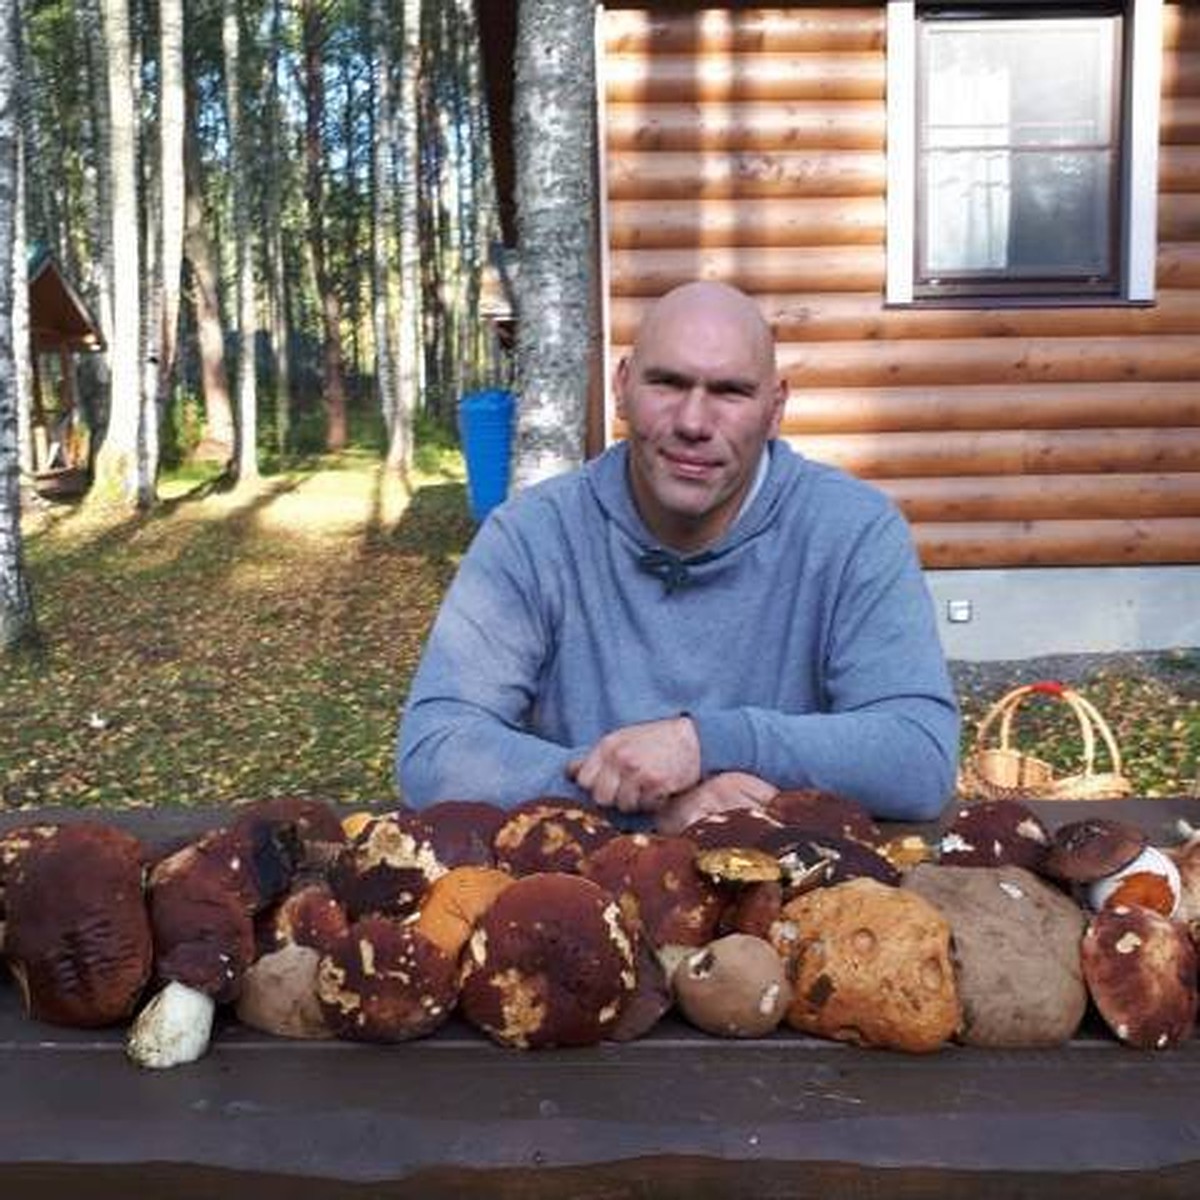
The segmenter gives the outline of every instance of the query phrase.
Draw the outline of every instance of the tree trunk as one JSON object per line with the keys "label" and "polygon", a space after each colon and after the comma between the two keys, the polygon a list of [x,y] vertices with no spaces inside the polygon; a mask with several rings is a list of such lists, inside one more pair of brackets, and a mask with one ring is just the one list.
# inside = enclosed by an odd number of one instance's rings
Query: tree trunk
{"label": "tree trunk", "polygon": [[[31,477],[35,467],[32,428],[32,352],[29,315],[29,280],[27,246],[25,189],[25,140],[22,115],[18,115],[16,127],[15,178],[13,236],[13,276],[12,327],[15,394],[17,410],[17,435],[18,463],[22,476]],[[25,96],[24,89],[18,86],[17,96]]]}
{"label": "tree trunk", "polygon": [[306,194],[308,209],[309,239],[323,322],[323,369],[324,403],[327,417],[326,448],[334,452],[345,447],[347,437],[345,384],[344,380],[340,301],[328,268],[324,186],[325,169],[322,133],[325,116],[323,54],[326,31],[323,24],[323,6],[316,0],[304,0],[302,11],[306,105],[305,149],[306,153]]}
{"label": "tree trunk", "polygon": [[99,502],[135,503],[138,495],[138,446],[140,395],[139,350],[141,313],[136,162],[137,129],[133,98],[128,0],[102,0],[104,43],[107,64],[110,126],[108,139],[112,172],[112,217],[110,234],[114,268],[114,327],[110,346],[111,390],[107,425],[96,461],[92,497]]}
{"label": "tree trunk", "polygon": [[161,247],[160,257],[162,286],[160,328],[158,332],[155,410],[160,418],[169,406],[177,346],[183,249],[185,194],[184,154],[185,92],[183,75],[184,17],[182,0],[160,0],[160,136],[159,140],[161,207],[160,227]]}
{"label": "tree trunk", "polygon": [[[20,523],[20,496],[17,436],[17,400],[11,321],[0,319],[0,651],[7,653],[21,645],[36,645],[38,638],[32,596],[24,567]],[[19,66],[17,0],[0,0],[0,265],[0,314],[10,314],[13,302],[14,218],[18,116],[16,104]],[[22,268],[25,260],[25,247],[19,246]]]}
{"label": "tree trunk", "polygon": [[394,189],[393,153],[395,145],[395,130],[390,33],[385,0],[371,0],[370,13],[372,43],[375,51],[374,74],[372,200],[372,286],[376,392],[387,438],[387,461],[392,466],[393,453],[403,460],[403,450],[396,451],[398,407],[394,334],[395,324],[395,277],[393,251]]}
{"label": "tree trunk", "polygon": [[403,0],[403,16],[399,102],[396,110],[397,184],[400,255],[400,301],[395,422],[388,452],[388,466],[406,473],[412,465],[414,419],[422,389],[422,307],[419,222],[419,163],[418,88],[421,57],[420,25],[422,0]]}
{"label": "tree trunk", "polygon": [[256,314],[252,244],[249,214],[249,189],[248,148],[241,107],[240,75],[241,63],[240,39],[241,7],[237,0],[224,0],[223,29],[228,123],[230,143],[234,257],[237,265],[238,325],[238,370],[237,475],[240,483],[258,478],[257,447],[256,338]]}
{"label": "tree trunk", "polygon": [[205,228],[203,195],[199,154],[190,124],[185,132],[185,253],[191,268],[193,299],[199,346],[204,412],[204,432],[196,457],[232,464],[235,439],[234,418],[226,365],[217,258]]}
{"label": "tree trunk", "polygon": [[270,326],[274,368],[275,435],[278,454],[286,455],[290,441],[291,409],[291,364],[289,338],[290,330],[287,275],[285,265],[283,228],[284,192],[286,164],[285,137],[282,131],[282,114],[280,69],[284,39],[283,0],[274,0],[272,12],[272,36],[268,63],[269,79],[267,83],[268,104],[267,133],[269,140],[270,168],[267,185],[267,250]]}
{"label": "tree trunk", "polygon": [[517,351],[519,410],[513,485],[519,488],[583,463],[590,352],[595,335],[594,289],[591,269],[594,253],[594,117],[595,77],[592,0],[520,0],[516,58],[515,139],[520,260],[518,282],[520,320]]}

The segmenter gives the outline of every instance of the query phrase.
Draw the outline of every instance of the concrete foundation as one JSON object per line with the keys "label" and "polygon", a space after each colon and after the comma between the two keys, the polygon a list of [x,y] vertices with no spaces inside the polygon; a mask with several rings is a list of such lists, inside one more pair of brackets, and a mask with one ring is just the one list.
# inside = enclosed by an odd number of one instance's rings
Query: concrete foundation
{"label": "concrete foundation", "polygon": [[1011,660],[1061,654],[1153,651],[1200,646],[1200,566],[1037,568],[927,571],[926,578],[935,602],[944,648],[949,659],[971,661]]}

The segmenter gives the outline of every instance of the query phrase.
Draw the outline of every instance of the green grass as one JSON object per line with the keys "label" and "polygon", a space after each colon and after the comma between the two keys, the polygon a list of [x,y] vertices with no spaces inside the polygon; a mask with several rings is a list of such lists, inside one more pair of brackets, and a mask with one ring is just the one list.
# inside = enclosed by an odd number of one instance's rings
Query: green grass
{"label": "green grass", "polygon": [[[285,794],[317,795],[348,806],[394,799],[391,766],[397,713],[432,617],[473,529],[466,510],[461,461],[449,439],[425,438],[411,497],[366,453],[350,453],[270,476],[248,493],[222,491],[211,467],[175,474],[162,484],[163,503],[151,514],[115,520],[62,505],[29,516],[26,553],[45,645],[44,655],[0,661],[0,803],[9,806],[198,805]],[[1142,795],[1179,793],[1194,787],[1200,748],[1200,655],[1184,652],[1160,660],[1154,673],[1110,671],[1080,685],[1110,720],[1126,756],[1126,770]],[[1061,711],[1035,704],[1020,718],[1021,745],[1069,768],[1079,744],[1074,727]],[[991,696],[964,696],[967,742]]]}

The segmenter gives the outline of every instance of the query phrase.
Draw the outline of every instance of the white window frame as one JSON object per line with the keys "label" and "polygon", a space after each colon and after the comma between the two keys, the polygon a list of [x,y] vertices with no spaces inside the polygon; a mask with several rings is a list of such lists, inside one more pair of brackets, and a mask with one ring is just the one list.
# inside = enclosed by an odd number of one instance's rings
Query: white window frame
{"label": "white window frame", "polygon": [[[1127,177],[1122,199],[1125,234],[1121,248],[1120,295],[1106,299],[1107,303],[1148,303],[1154,301],[1157,240],[1159,121],[1163,37],[1162,14],[1163,0],[1126,0],[1126,35],[1130,40],[1128,111],[1124,116],[1128,139]],[[887,0],[887,99],[886,302],[895,305],[913,304],[916,203],[916,158],[917,80],[916,26],[917,0]],[[978,306],[994,306],[995,297],[978,297]],[[1048,297],[1031,293],[1029,299],[1045,304]],[[1080,303],[1079,297],[1064,297],[1061,303]]]}

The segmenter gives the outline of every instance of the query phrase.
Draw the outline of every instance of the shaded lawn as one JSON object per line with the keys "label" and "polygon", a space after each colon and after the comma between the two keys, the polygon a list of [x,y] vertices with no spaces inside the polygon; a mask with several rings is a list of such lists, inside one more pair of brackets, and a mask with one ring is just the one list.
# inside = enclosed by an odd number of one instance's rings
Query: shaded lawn
{"label": "shaded lawn", "polygon": [[433,614],[472,530],[457,472],[426,478],[410,504],[372,460],[349,458],[335,468],[267,478],[252,495],[195,492],[167,502],[154,514],[109,525],[61,508],[31,524],[27,548],[39,619],[47,644],[44,660],[0,663],[0,795],[6,805],[191,805],[302,792],[350,805],[395,798],[391,767],[397,712]]}
{"label": "shaded lawn", "polygon": [[[451,457],[422,478],[410,503],[372,458],[350,456],[308,471],[269,477],[250,495],[214,492],[201,485],[176,494],[151,515],[107,524],[65,507],[32,518],[26,545],[46,649],[43,660],[0,661],[0,801],[7,805],[193,805],[288,794],[316,795],[349,806],[395,799],[391,769],[398,710],[438,602],[472,533],[458,462]],[[1177,794],[1195,787],[1200,745],[1200,654],[1183,651],[1156,658],[1154,671],[1134,659],[1085,680],[1080,686],[1109,718],[1126,756],[1126,769],[1141,794]],[[1021,717],[1021,745],[1069,767],[1079,742],[1070,716],[1035,704]],[[1004,690],[993,679],[983,692],[963,696],[966,739],[989,703]]]}

